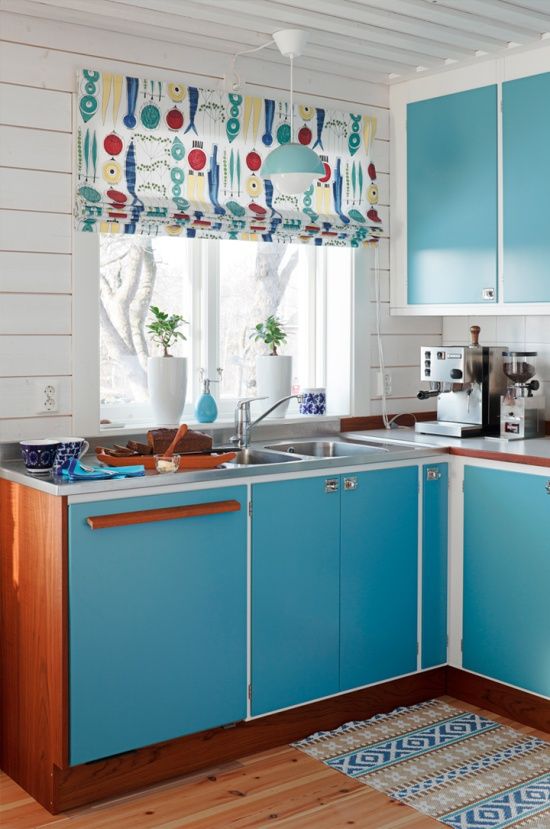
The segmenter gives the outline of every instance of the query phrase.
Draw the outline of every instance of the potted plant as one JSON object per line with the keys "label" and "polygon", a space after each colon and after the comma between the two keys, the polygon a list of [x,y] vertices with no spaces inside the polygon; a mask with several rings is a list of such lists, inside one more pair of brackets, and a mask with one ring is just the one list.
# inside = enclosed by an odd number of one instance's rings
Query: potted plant
{"label": "potted plant", "polygon": [[188,322],[179,314],[169,314],[161,310],[156,306],[149,306],[152,318],[146,327],[154,343],[162,348],[162,356],[151,356],[148,360],[148,383],[149,395],[156,425],[171,425],[179,424],[185,403],[187,384],[187,358],[173,356],[169,351],[179,339],[185,341],[187,337],[179,329]]}
{"label": "potted plant", "polygon": [[[257,342],[262,341],[269,349],[269,353],[265,355],[259,355],[256,359],[256,370],[257,392],[258,396],[267,398],[265,402],[267,408],[283,397],[290,395],[292,379],[292,357],[280,355],[277,349],[287,341],[287,335],[280,319],[274,315],[269,315],[266,320],[256,325],[250,336]],[[274,418],[284,417],[288,408],[289,400],[275,410],[270,416]]]}

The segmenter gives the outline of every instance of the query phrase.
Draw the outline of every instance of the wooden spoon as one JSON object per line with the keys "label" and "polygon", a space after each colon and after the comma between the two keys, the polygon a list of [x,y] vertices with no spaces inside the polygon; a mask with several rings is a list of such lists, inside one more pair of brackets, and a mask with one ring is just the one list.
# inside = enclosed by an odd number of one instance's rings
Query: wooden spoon
{"label": "wooden spoon", "polygon": [[180,425],[172,442],[169,446],[167,450],[163,453],[163,457],[170,458],[174,453],[176,447],[178,443],[186,434],[188,430],[187,424],[180,424]]}

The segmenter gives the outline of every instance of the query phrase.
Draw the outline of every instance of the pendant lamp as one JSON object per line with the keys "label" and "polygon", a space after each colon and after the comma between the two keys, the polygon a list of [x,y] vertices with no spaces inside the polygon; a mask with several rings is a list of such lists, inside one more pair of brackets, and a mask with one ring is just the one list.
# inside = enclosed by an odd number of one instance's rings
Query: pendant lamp
{"label": "pendant lamp", "polygon": [[300,194],[309,188],[313,181],[325,175],[324,165],[318,155],[308,147],[293,141],[293,60],[302,54],[307,38],[307,33],[297,29],[287,29],[274,33],[273,38],[282,55],[290,59],[290,142],[282,145],[271,151],[265,159],[261,169],[262,178],[270,179],[277,190],[282,193],[288,195]]}

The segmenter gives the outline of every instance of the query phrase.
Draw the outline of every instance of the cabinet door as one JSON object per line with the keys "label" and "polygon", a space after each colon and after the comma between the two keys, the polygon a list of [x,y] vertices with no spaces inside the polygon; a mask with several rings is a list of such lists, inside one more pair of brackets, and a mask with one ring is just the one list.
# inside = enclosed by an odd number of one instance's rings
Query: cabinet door
{"label": "cabinet door", "polygon": [[447,659],[447,567],[448,527],[448,465],[444,463],[424,465],[423,470],[423,511],[422,534],[423,538],[422,557],[422,634],[421,663],[423,669],[446,663]]}
{"label": "cabinet door", "polygon": [[333,476],[259,484],[253,486],[252,581],[252,713],[256,715],[336,693],[338,689],[339,569],[340,543],[340,491],[327,486],[327,481],[339,485],[339,476]]}
{"label": "cabinet door", "polygon": [[495,302],[497,290],[497,87],[494,85],[409,104],[407,112],[407,191],[408,303],[413,304],[459,304],[484,302],[484,289],[492,289]]}
{"label": "cabinet door", "polygon": [[503,170],[504,298],[506,302],[550,302],[549,264],[550,260],[550,211],[548,207],[548,198],[550,191],[550,154],[549,150],[550,122],[550,72],[503,83]]}
{"label": "cabinet door", "polygon": [[341,524],[341,582],[340,689],[344,690],[415,671],[417,666],[418,514],[418,472],[416,466],[366,472],[344,476]]}
{"label": "cabinet door", "polygon": [[[70,760],[73,765],[242,719],[246,716],[246,487],[232,487],[185,493],[80,504],[69,507]],[[141,511],[202,504],[205,514],[168,520],[149,520],[145,523],[130,523]],[[91,529],[86,520],[90,516],[115,516],[119,526]],[[211,513],[224,501],[239,511]]]}
{"label": "cabinet door", "polygon": [[463,667],[478,673],[544,695],[550,695],[550,495],[547,491],[549,479],[538,475],[466,466],[464,484],[464,572]]}

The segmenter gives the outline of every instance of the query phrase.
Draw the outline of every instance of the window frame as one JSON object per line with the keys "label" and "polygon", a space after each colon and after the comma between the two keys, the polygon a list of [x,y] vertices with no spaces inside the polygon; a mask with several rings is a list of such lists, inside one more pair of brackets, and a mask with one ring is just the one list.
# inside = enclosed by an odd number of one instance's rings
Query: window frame
{"label": "window frame", "polygon": [[[101,417],[114,419],[115,411],[102,414],[100,403],[99,342],[100,334],[99,305],[99,234],[73,231],[73,431],[88,436],[102,434],[109,429],[100,427]],[[190,266],[193,283],[193,355],[197,355],[197,365],[191,364],[188,380],[188,391],[184,417],[194,423],[194,408],[200,389],[198,369],[203,366],[212,378],[216,376],[219,341],[219,244],[197,239],[189,246]],[[350,334],[349,343],[349,371],[345,371],[349,378],[348,406],[329,417],[368,412],[370,403],[369,372],[370,361],[369,336],[366,323],[369,292],[366,276],[370,271],[369,249],[354,249],[350,254],[349,315]],[[308,375],[312,379],[311,386],[325,385],[321,381],[327,370],[327,334],[330,311],[327,295],[327,248],[308,245],[308,326]],[[219,423],[232,419],[236,398],[221,398],[213,386],[219,409]],[[125,416],[124,427],[113,427],[113,431],[138,432],[148,427],[146,419]],[[298,415],[290,410],[286,421]],[[201,336],[206,328],[207,337]]]}

